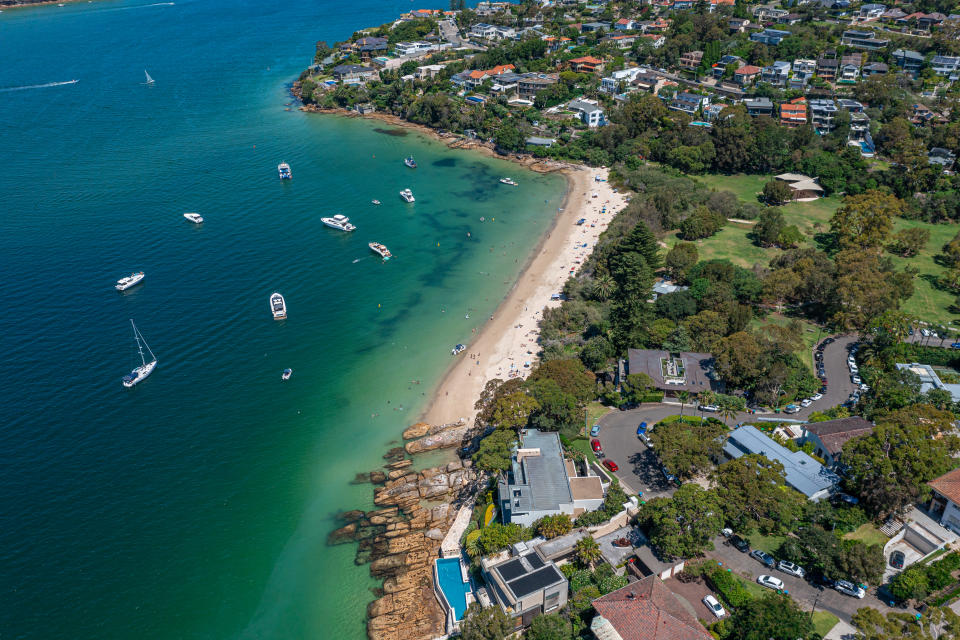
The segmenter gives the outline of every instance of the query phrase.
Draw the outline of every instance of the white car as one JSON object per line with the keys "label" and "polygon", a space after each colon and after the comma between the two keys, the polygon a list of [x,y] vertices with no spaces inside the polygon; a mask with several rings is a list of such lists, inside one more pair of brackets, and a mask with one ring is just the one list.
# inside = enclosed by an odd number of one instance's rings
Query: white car
{"label": "white car", "polygon": [[757,583],[765,587],[776,590],[780,590],[784,589],[784,584],[782,580],[768,575],[760,575],[757,579]]}
{"label": "white car", "polygon": [[813,401],[818,401],[823,398],[823,394],[818,392],[813,395],[810,399]]}
{"label": "white car", "polygon": [[851,382],[856,385],[858,385],[862,383],[862,379],[856,374],[855,374],[851,376]]}
{"label": "white car", "polygon": [[796,577],[803,578],[805,577],[805,572],[803,568],[793,563],[783,560],[778,563],[778,569],[783,572]]}
{"label": "white car", "polygon": [[865,597],[866,593],[863,588],[848,581],[839,580],[834,584],[834,589],[842,593],[861,599]]}
{"label": "white car", "polygon": [[803,407],[807,407],[811,405],[812,404],[812,400],[808,398],[807,399],[803,399],[799,404]]}
{"label": "white car", "polygon": [[859,386],[859,390],[863,392],[867,391],[871,388],[866,384],[862,382]]}
{"label": "white car", "polygon": [[929,337],[931,335],[931,331],[929,329],[923,328],[925,329],[921,329],[921,335],[925,337]]}
{"label": "white car", "polygon": [[719,411],[719,407],[716,405],[709,404],[707,405],[699,405],[698,408],[700,411],[707,412],[715,412]]}
{"label": "white car", "polygon": [[726,613],[723,607],[713,595],[706,595],[702,601],[718,619],[726,615]]}
{"label": "white car", "polygon": [[849,369],[851,373],[858,373],[859,369],[857,365],[855,364],[850,364]]}

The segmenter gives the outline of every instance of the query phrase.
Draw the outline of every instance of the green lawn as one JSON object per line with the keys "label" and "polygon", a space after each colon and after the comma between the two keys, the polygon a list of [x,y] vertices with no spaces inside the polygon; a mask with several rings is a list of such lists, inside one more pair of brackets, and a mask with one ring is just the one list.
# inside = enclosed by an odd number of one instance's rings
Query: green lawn
{"label": "green lawn", "polygon": [[[752,226],[733,223],[729,223],[712,237],[695,241],[698,249],[700,260],[721,259],[726,259],[734,264],[747,268],[751,268],[758,263],[765,267],[769,264],[770,259],[778,252],[774,248],[767,249],[756,246],[747,236]],[[670,248],[681,240],[674,233],[664,239]]]}
{"label": "green lawn", "polygon": [[604,416],[612,410],[610,407],[605,406],[598,402],[591,402],[586,406],[587,416],[587,424],[590,428],[595,424]]}
{"label": "green lawn", "polygon": [[749,579],[738,574],[734,573],[732,574],[740,581],[751,596],[755,598],[761,598],[770,592],[770,589],[761,586],[753,579]]}
{"label": "green lawn", "polygon": [[755,549],[759,549],[773,555],[776,550],[781,546],[786,539],[786,536],[775,536],[771,535],[767,536],[755,532],[746,538],[750,544],[751,548]]}
{"label": "green lawn", "polygon": [[776,313],[772,313],[763,318],[756,318],[751,322],[750,327],[752,329],[760,328],[771,325],[777,325],[784,326],[795,320],[800,322],[803,328],[801,335],[801,339],[804,347],[799,355],[801,360],[813,371],[813,359],[812,352],[819,336],[825,335],[816,324],[802,318],[794,318]]}
{"label": "green lawn", "polygon": [[886,544],[891,539],[881,532],[872,524],[868,523],[863,525],[856,530],[844,535],[845,539],[859,540],[868,545],[878,544],[882,546]]}
{"label": "green lawn", "polygon": [[915,293],[903,306],[902,310],[924,321],[934,323],[945,323],[958,319],[956,314],[951,313],[946,309],[954,302],[956,295],[948,291],[937,288],[935,284],[936,280],[946,269],[935,263],[934,258],[940,251],[943,245],[950,241],[957,233],[957,225],[934,224],[917,221],[897,219],[894,225],[894,232],[907,228],[916,227],[930,230],[931,238],[924,250],[918,256],[911,258],[900,258],[887,253],[899,268],[909,265],[920,271],[914,281]]}
{"label": "green lawn", "polygon": [[827,611],[817,611],[813,613],[812,619],[814,626],[814,632],[820,637],[824,636],[836,625],[839,620],[835,615]]}

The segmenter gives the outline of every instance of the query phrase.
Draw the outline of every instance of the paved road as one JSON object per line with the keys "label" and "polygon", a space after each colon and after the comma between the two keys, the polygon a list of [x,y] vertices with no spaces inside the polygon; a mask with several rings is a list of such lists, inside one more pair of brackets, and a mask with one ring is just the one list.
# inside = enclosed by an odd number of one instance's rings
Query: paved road
{"label": "paved road", "polygon": [[789,417],[804,419],[815,410],[821,411],[844,403],[856,387],[851,381],[847,360],[851,348],[859,339],[855,336],[842,336],[834,339],[832,343],[825,346],[824,351],[824,366],[828,384],[827,392],[822,399],[803,409],[797,414]]}
{"label": "paved road", "polygon": [[439,22],[439,27],[442,37],[446,40],[450,42],[456,47],[458,47],[462,45],[464,41],[460,36],[459,31],[453,20],[446,19]]}
{"label": "paved road", "polygon": [[859,608],[866,607],[874,608],[882,612],[893,611],[905,611],[901,609],[892,609],[876,597],[876,587],[870,587],[865,598],[860,599],[840,593],[830,588],[825,588],[821,591],[806,581],[773,569],[768,569],[756,560],[750,557],[748,553],[742,553],[726,543],[725,539],[718,537],[714,542],[715,550],[706,555],[754,581],[760,575],[766,574],[782,579],[788,592],[804,609],[809,610],[816,603],[816,610],[828,610],[845,622],[849,622],[852,616]]}

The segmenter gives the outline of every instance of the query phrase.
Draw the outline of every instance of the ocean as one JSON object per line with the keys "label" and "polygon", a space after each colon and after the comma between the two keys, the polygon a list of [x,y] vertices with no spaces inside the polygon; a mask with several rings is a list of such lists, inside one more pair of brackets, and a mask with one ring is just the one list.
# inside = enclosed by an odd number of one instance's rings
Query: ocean
{"label": "ocean", "polygon": [[[7,308],[0,316],[0,629],[5,639],[363,638],[365,607],[373,598],[367,566],[354,566],[354,547],[324,545],[340,510],[371,506],[371,486],[349,484],[356,473],[381,466],[383,454],[415,418],[451,360],[450,347],[469,338],[501,301],[563,200],[564,182],[558,175],[541,175],[372,121],[288,111],[289,85],[310,61],[316,40],[339,41],[359,27],[383,23],[418,5],[397,0],[317,1],[183,0],[165,3],[121,0],[8,10],[0,14],[0,285]],[[119,381],[139,361],[129,320],[133,318],[160,363],[151,377],[131,390]],[[347,214],[359,229],[348,235],[322,226],[321,215]],[[285,294],[290,318],[274,322],[267,301],[273,290]],[[116,279],[143,269],[144,283],[121,294],[112,288]],[[366,248],[369,241],[385,242],[396,257],[384,263]],[[281,160],[292,164],[293,181],[280,182],[275,167]],[[189,210],[207,219],[197,227],[181,217]],[[407,186],[417,195],[411,206],[397,196]],[[502,175],[518,180],[519,189],[498,184]],[[408,153],[419,161],[416,171],[402,165]],[[143,85],[145,69],[157,83]]]}

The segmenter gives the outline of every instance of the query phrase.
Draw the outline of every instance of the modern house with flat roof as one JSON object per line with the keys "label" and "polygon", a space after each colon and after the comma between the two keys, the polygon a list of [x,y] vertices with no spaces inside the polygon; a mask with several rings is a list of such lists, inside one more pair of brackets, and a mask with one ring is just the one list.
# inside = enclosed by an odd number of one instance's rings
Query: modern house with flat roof
{"label": "modern house with flat roof", "polygon": [[896,367],[901,370],[907,370],[919,377],[921,384],[920,391],[925,393],[933,389],[942,389],[948,391],[955,402],[960,401],[960,384],[949,384],[942,382],[934,368],[930,365],[915,363],[906,364],[897,362]]}
{"label": "modern house with flat roof", "polygon": [[828,497],[839,480],[839,476],[802,451],[791,451],[749,424],[738,428],[730,433],[722,450],[729,458],[734,459],[751,454],[760,454],[773,461],[778,461],[783,465],[787,485],[805,495],[809,500],[816,501]]}
{"label": "modern house with flat roof", "polygon": [[527,526],[544,516],[564,513],[574,517],[584,512],[599,508],[603,501],[604,491],[600,477],[595,475],[579,476],[574,461],[564,459],[558,434],[554,432],[543,432],[533,429],[521,430],[519,446],[513,449],[511,469],[499,476],[498,483],[498,502],[504,523],[516,523]]}
{"label": "modern house with flat roof", "polygon": [[711,390],[713,385],[713,356],[707,353],[681,352],[672,354],[666,351],[658,350],[628,349],[625,375],[643,373],[649,376],[657,389],[670,392],[687,391],[693,393]]}
{"label": "modern house with flat roof", "polygon": [[807,424],[803,425],[803,434],[800,444],[813,443],[815,455],[823,459],[829,468],[835,468],[840,462],[843,445],[851,439],[871,433],[875,427],[872,423],[859,416],[854,416],[846,418]]}
{"label": "modern house with flat roof", "polygon": [[518,546],[519,554],[505,559],[500,556],[480,559],[482,574],[494,599],[504,612],[513,619],[517,630],[529,625],[532,620],[539,615],[557,611],[567,603],[568,581],[551,561],[545,561],[536,550],[530,550],[522,543]]}

